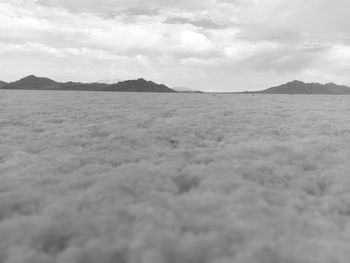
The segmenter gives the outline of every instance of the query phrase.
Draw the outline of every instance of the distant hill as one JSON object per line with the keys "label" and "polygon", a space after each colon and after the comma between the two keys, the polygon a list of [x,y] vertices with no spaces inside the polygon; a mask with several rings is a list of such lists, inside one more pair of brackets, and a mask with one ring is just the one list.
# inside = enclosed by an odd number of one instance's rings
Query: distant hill
{"label": "distant hill", "polygon": [[129,80],[117,83],[118,84],[111,84],[104,88],[104,90],[109,91],[130,92],[150,92],[148,91],[157,92],[166,92],[170,93],[177,92],[173,90],[162,84],[160,85],[155,83],[151,81],[147,81],[141,78],[140,79],[134,80]]}
{"label": "distant hill", "polygon": [[147,81],[143,79],[131,80],[116,83],[116,84],[95,83],[91,83],[69,82],[63,83],[57,82],[48,78],[37,77],[33,75],[31,75],[11,83],[5,83],[0,87],[3,89],[33,90],[50,90],[91,91],[104,91],[127,92],[177,92],[173,90],[162,84],[157,84],[151,81]]}
{"label": "distant hill", "polygon": [[263,91],[257,92],[255,93],[268,94],[318,94],[341,95],[345,95],[350,94],[350,88],[346,86],[342,85],[338,85],[333,83],[322,84],[316,83],[305,83],[301,81],[295,81],[291,82],[275,87],[273,87]]}
{"label": "distant hill", "polygon": [[0,81],[0,88],[1,88],[7,84],[6,82],[2,81]]}
{"label": "distant hill", "polygon": [[105,91],[105,89],[109,86],[108,84],[100,83],[90,83],[72,82],[67,82],[65,83],[60,83],[59,90],[80,91]]}
{"label": "distant hill", "polygon": [[9,83],[2,87],[2,88],[7,89],[20,89],[24,90],[41,89],[56,89],[60,88],[60,83],[59,83],[48,78],[37,77],[33,75],[31,75],[11,83]]}

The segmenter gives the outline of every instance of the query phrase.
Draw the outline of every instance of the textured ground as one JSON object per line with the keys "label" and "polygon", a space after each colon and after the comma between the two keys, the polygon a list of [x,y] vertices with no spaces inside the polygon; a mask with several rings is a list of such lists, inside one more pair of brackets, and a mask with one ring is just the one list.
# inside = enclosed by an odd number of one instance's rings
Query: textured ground
{"label": "textured ground", "polygon": [[295,263],[350,262],[350,96],[303,96],[184,94],[135,94],[20,91],[0,91],[0,263],[204,263]]}

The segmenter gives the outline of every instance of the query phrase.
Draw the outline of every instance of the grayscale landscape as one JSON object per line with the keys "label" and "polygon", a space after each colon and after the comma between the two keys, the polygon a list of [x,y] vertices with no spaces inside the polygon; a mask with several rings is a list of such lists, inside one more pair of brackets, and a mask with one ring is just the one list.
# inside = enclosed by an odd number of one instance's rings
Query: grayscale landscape
{"label": "grayscale landscape", "polygon": [[350,39],[349,0],[114,0],[2,0],[0,4],[0,263],[350,263]]}
{"label": "grayscale landscape", "polygon": [[0,238],[0,262],[68,263],[109,262],[155,263],[162,262],[197,263],[260,262],[264,263],[287,262],[347,262],[349,257],[350,171],[350,96],[312,95],[253,95],[177,94],[40,91],[14,91],[2,90],[0,100]]}

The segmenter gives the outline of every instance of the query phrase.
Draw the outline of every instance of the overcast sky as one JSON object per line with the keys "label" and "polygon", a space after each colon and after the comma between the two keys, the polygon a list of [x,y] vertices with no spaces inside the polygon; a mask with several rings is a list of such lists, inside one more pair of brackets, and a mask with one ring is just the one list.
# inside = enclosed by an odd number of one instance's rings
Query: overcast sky
{"label": "overcast sky", "polygon": [[350,21],[349,16],[350,0],[143,0],[0,0],[0,80],[12,81],[30,74],[49,77],[59,81],[107,81],[133,79],[141,77],[171,86],[183,86],[206,91],[227,91],[258,90],[296,79],[309,82],[333,82],[350,85]]}

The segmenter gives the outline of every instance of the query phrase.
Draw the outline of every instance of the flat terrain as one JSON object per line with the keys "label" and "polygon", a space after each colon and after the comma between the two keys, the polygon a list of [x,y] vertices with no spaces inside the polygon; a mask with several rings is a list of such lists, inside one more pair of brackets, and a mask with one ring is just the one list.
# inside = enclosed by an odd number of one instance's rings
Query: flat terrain
{"label": "flat terrain", "polygon": [[309,263],[350,262],[350,96],[174,94],[154,94],[41,91],[0,91],[0,263],[233,263]]}

